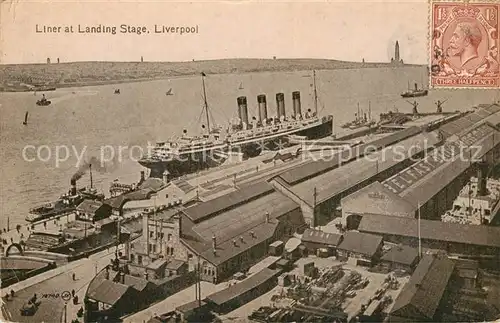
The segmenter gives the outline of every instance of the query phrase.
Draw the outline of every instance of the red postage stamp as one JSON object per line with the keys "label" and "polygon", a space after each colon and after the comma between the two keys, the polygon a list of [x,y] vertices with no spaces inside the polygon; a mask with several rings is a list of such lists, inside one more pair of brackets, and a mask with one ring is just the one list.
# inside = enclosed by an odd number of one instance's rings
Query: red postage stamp
{"label": "red postage stamp", "polygon": [[431,2],[431,44],[430,48],[431,62],[431,86],[445,88],[459,87],[478,88],[500,88],[499,58],[498,46],[499,38],[499,23],[500,3],[496,2],[485,3],[473,2],[437,2]]}

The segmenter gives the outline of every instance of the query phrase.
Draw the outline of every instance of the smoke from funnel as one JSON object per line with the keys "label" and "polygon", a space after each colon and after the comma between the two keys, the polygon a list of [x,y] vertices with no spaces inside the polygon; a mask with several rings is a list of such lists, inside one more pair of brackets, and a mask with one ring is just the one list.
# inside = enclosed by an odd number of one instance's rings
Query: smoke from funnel
{"label": "smoke from funnel", "polygon": [[116,157],[113,161],[105,162],[101,161],[98,157],[93,156],[88,160],[84,161],[84,163],[80,166],[71,179],[72,182],[78,180],[86,174],[89,170],[89,166],[91,165],[93,171],[96,171],[100,173],[108,173],[113,171],[117,168]]}

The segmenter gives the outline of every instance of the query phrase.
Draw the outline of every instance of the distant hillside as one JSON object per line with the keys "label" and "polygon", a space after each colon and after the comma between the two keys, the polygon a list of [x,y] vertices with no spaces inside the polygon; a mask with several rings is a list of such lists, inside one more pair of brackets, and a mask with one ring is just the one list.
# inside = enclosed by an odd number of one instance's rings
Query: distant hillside
{"label": "distant hillside", "polygon": [[307,70],[386,67],[390,66],[399,67],[388,63],[372,63],[350,62],[321,59],[222,59],[220,60],[213,60],[182,62],[77,62],[69,63],[5,65],[0,65],[0,79],[5,81],[0,86],[0,90],[9,91],[23,90],[28,87],[24,84],[35,85],[51,85],[60,87],[106,84],[168,78],[177,76],[198,74],[203,71],[208,74],[219,74],[273,71],[277,72]]}

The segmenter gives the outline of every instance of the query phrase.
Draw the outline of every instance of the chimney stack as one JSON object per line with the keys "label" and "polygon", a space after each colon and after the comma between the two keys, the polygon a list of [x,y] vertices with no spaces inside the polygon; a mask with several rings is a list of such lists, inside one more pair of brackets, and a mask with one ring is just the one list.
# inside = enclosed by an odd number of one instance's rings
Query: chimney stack
{"label": "chimney stack", "polygon": [[285,109],[285,101],[284,94],[282,93],[277,93],[276,96],[277,112],[277,116],[279,120],[282,116],[286,116]]}
{"label": "chimney stack", "polygon": [[253,238],[257,237],[255,235],[255,233],[256,232],[252,231],[250,233]]}
{"label": "chimney stack", "polygon": [[215,235],[213,235],[212,238],[212,247],[214,251],[214,254],[217,248],[217,243]]}
{"label": "chimney stack", "polygon": [[487,179],[485,175],[487,166],[485,163],[481,163],[479,164],[478,165],[478,171],[477,175],[478,179],[478,186],[477,195],[480,196],[484,196],[488,195],[487,186]]}
{"label": "chimney stack", "polygon": [[145,173],[144,171],[140,171],[140,179],[139,183],[140,183],[144,182],[145,178]]}
{"label": "chimney stack", "polygon": [[240,236],[240,239],[243,244],[244,240],[243,236]]}
{"label": "chimney stack", "polygon": [[415,87],[415,91],[419,90],[418,89],[418,86],[416,82],[414,85]]}
{"label": "chimney stack", "polygon": [[293,109],[294,114],[297,118],[301,113],[301,109],[300,92],[298,91],[294,91],[293,93],[292,91]]}
{"label": "chimney stack", "polygon": [[266,212],[265,217],[265,222],[268,223],[270,222],[270,217],[269,212]]}
{"label": "chimney stack", "polygon": [[233,239],[233,245],[236,246],[237,246],[237,243],[235,239]]}
{"label": "chimney stack", "polygon": [[76,180],[75,179],[71,179],[70,183],[71,185],[71,195],[73,196],[77,194],[76,184]]}
{"label": "chimney stack", "polygon": [[93,165],[89,164],[89,168],[90,182],[90,188],[93,188],[93,183],[92,170],[92,166]]}
{"label": "chimney stack", "polygon": [[142,218],[142,242],[145,244],[144,249],[145,251],[146,249],[148,256],[149,254],[149,217],[147,213],[143,213]]}
{"label": "chimney stack", "polygon": [[261,94],[257,96],[258,105],[259,119],[259,120],[264,126],[268,118],[267,114],[267,110],[266,95],[262,94]]}
{"label": "chimney stack", "polygon": [[238,115],[241,122],[246,124],[247,126],[248,124],[248,117],[247,100],[245,96],[241,96],[237,98],[238,108]]}

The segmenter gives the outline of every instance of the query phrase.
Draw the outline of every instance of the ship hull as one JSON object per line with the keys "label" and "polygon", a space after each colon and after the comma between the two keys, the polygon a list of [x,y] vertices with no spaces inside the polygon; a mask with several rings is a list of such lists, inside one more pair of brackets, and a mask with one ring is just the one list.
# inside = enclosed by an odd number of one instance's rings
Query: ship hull
{"label": "ship hull", "polygon": [[225,162],[231,154],[238,153],[244,159],[255,157],[259,155],[264,150],[273,150],[283,148],[289,144],[287,139],[289,135],[294,135],[303,136],[310,140],[323,138],[331,135],[333,130],[333,117],[325,117],[318,125],[283,135],[270,138],[263,138],[257,141],[246,142],[239,144],[234,144],[226,149],[208,150],[183,156],[179,158],[165,161],[161,160],[156,160],[142,159],[138,162],[143,166],[150,169],[150,177],[162,178],[166,170],[169,174],[169,178],[175,178],[187,174],[217,166]]}
{"label": "ship hull", "polygon": [[428,95],[428,91],[426,90],[422,91],[420,91],[412,93],[404,93],[400,95],[404,98],[419,97],[426,96]]}

